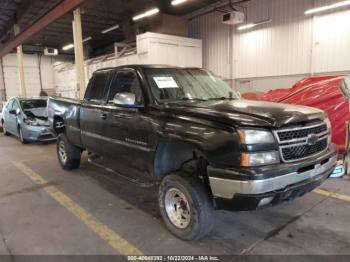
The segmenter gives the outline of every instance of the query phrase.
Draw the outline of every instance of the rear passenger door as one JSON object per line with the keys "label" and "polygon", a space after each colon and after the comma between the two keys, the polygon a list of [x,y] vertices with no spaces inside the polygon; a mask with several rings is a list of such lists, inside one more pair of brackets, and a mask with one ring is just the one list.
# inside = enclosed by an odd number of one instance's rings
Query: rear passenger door
{"label": "rear passenger door", "polygon": [[81,136],[83,145],[90,151],[97,154],[102,155],[105,147],[108,142],[106,138],[106,121],[108,112],[108,108],[106,105],[106,100],[109,83],[110,73],[105,71],[103,71],[94,73],[87,89],[80,113],[81,131]]}

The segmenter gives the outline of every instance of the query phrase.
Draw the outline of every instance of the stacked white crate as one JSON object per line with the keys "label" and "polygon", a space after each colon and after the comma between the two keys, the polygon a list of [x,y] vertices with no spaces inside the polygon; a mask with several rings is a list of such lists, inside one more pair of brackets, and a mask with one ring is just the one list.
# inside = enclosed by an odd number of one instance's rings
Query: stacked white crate
{"label": "stacked white crate", "polygon": [[[176,36],[153,33],[146,33],[137,36],[137,50],[136,54],[121,57],[117,58],[112,56],[96,58],[86,61],[85,66],[86,80],[86,84],[88,83],[88,79],[92,76],[93,72],[99,69],[109,67],[114,67],[123,65],[140,64],[159,64],[189,67],[202,67],[202,41],[197,39]],[[62,96],[69,97],[76,97],[78,93],[76,90],[76,80],[74,66],[68,62],[55,67],[55,79],[56,93]]]}

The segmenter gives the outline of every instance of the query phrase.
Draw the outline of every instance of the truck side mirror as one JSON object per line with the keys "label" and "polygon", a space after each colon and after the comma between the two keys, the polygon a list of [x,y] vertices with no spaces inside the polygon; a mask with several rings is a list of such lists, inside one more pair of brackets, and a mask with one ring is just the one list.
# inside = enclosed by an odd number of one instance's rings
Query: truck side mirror
{"label": "truck side mirror", "polygon": [[124,92],[122,93],[118,93],[114,96],[113,103],[117,106],[122,107],[137,108],[144,107],[136,104],[136,98],[135,94],[128,92]]}

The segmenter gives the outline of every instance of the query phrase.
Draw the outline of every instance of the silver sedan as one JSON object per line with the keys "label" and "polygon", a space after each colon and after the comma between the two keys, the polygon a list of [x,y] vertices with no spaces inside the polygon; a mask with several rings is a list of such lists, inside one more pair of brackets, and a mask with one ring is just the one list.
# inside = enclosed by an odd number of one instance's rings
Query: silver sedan
{"label": "silver sedan", "polygon": [[3,109],[1,122],[3,127],[3,133],[7,135],[11,134],[19,137],[22,143],[35,142],[47,142],[52,141],[56,139],[55,135],[50,131],[50,126],[48,121],[47,112],[47,98],[33,98],[27,99],[15,97],[10,99],[6,104]]}

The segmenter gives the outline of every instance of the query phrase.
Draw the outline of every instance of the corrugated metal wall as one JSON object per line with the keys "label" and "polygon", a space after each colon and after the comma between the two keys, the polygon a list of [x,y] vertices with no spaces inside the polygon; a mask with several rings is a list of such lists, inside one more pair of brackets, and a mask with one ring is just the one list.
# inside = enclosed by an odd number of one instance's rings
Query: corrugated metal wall
{"label": "corrugated metal wall", "polygon": [[214,72],[224,79],[230,79],[230,59],[229,55],[230,51],[230,27],[222,25],[221,16],[216,13],[213,13],[208,15],[195,19],[190,22],[190,35],[195,38],[204,40],[202,47],[204,56],[203,57],[203,64],[205,68]]}
{"label": "corrugated metal wall", "polygon": [[[227,79],[232,74],[237,89],[258,89],[265,90],[280,87],[290,83],[299,77],[301,78],[312,73],[331,73],[350,70],[350,10],[339,10],[313,17],[304,15],[305,10],[315,7],[338,1],[336,0],[252,0],[245,5],[247,9],[247,23],[254,23],[271,18],[272,22],[244,31],[238,31],[236,26],[229,26],[221,23],[222,14],[217,12],[190,20],[190,36],[199,38],[203,40],[204,64],[206,68]],[[228,43],[232,48],[232,58],[233,64],[231,73],[227,71],[230,53]],[[228,38],[231,30],[232,39],[230,44]]]}

